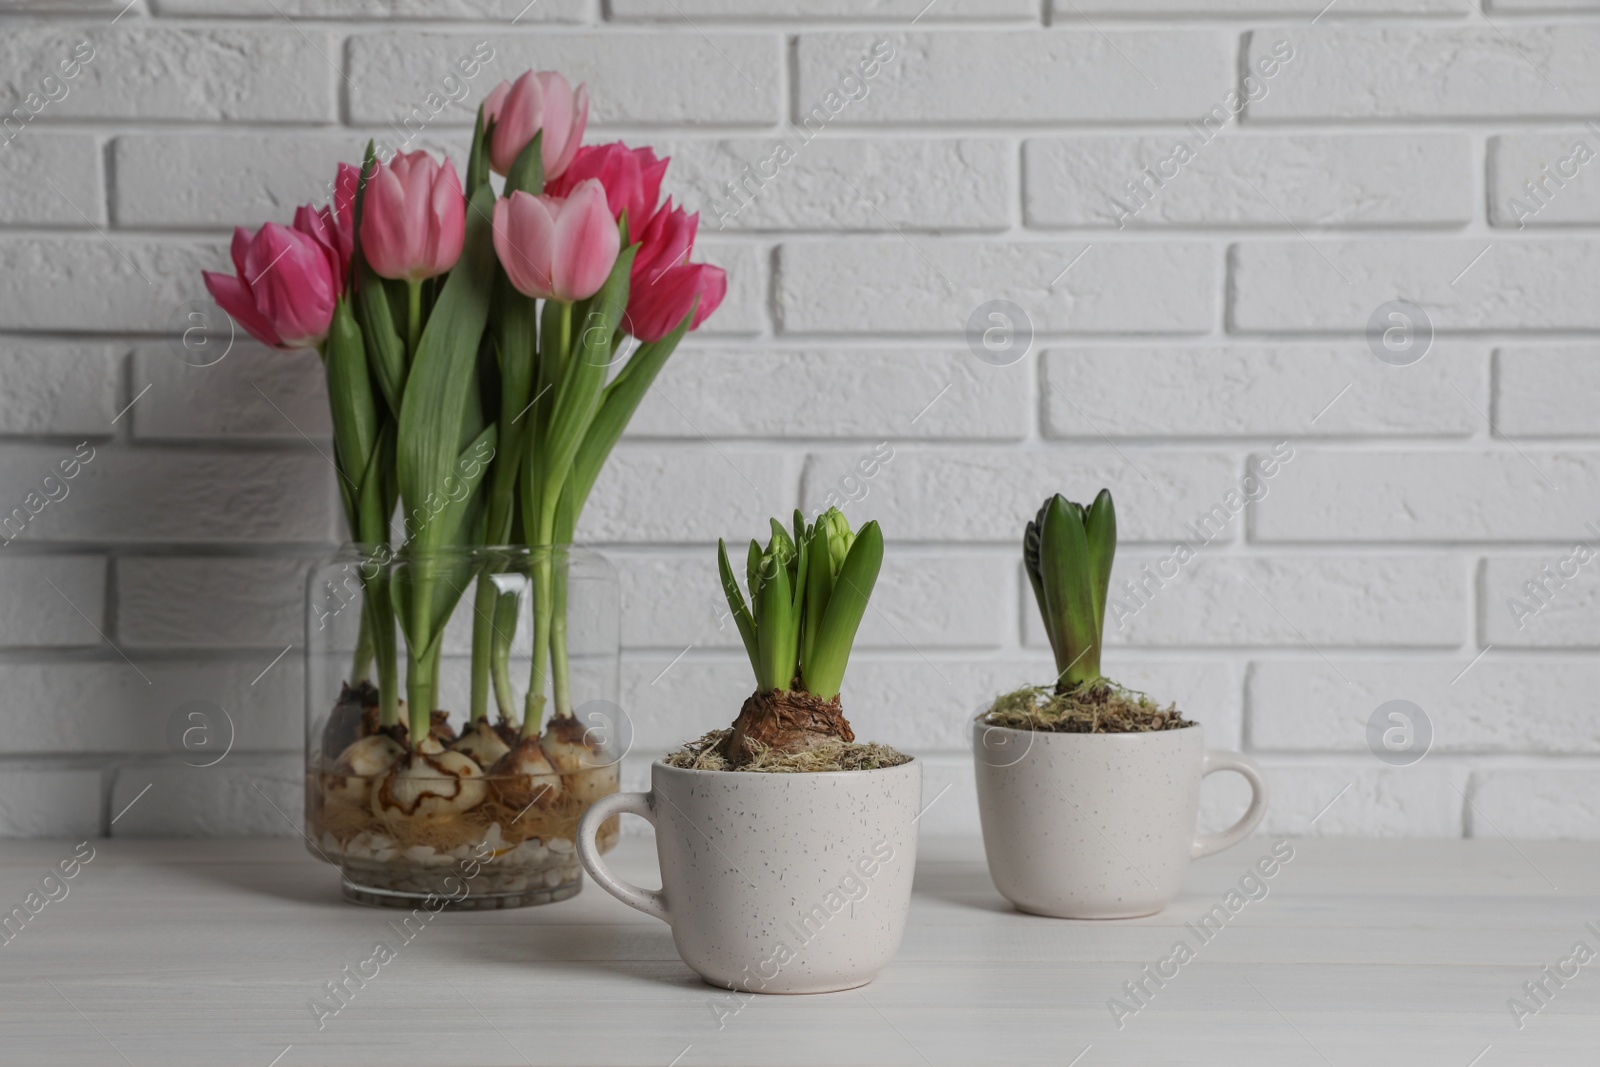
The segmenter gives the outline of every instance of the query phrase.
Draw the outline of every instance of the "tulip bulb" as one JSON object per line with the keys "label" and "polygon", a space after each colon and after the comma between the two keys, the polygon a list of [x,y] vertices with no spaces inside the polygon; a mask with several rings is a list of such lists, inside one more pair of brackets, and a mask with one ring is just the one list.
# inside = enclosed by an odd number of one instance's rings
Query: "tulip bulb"
{"label": "tulip bulb", "polygon": [[482,767],[492,767],[511,749],[487,720],[479,720],[448,745],[450,749],[468,756]]}
{"label": "tulip bulb", "polygon": [[575,717],[559,715],[548,724],[541,745],[554,769],[561,773],[563,786],[568,796],[586,806],[604,796],[617,791],[619,779],[616,763],[592,745],[589,733]]}
{"label": "tulip bulb", "polygon": [[563,780],[542,748],[537,737],[524,738],[491,768],[491,780],[502,804],[521,812],[532,806],[547,810],[559,801],[563,793]]}
{"label": "tulip bulb", "polygon": [[325,777],[324,798],[328,806],[343,805],[359,807],[367,805],[372,782],[388,773],[395,763],[405,755],[405,749],[386,734],[373,734],[359,739],[346,747],[337,758],[330,773]]}
{"label": "tulip bulb", "polygon": [[372,811],[380,818],[398,815],[421,820],[441,819],[458,815],[480,804],[487,794],[482,770],[476,762],[461,753],[445,750],[436,738],[429,736],[396,769],[377,784],[372,796]]}

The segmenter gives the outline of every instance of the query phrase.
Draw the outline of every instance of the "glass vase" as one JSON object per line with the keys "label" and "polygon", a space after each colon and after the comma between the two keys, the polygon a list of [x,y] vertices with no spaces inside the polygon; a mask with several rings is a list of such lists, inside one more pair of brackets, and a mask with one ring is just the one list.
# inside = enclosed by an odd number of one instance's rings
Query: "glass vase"
{"label": "glass vase", "polygon": [[[311,853],[339,868],[346,899],[379,906],[478,909],[527,906],[567,899],[582,887],[574,843],[578,820],[591,802],[618,789],[618,765],[632,734],[617,702],[619,591],[616,571],[601,555],[580,547],[481,547],[412,555],[383,546],[348,545],[310,574],[307,588],[306,699],[306,839]],[[602,833],[603,848],[616,843],[615,818]]]}

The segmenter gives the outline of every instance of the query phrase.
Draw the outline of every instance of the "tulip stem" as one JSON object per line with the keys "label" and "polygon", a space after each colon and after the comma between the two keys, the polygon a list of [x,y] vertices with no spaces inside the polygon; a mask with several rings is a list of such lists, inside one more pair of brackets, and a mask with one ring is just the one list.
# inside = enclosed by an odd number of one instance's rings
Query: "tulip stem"
{"label": "tulip stem", "polygon": [[416,358],[421,332],[422,304],[422,282],[418,280],[410,280],[406,283],[408,288],[407,333],[408,351],[412,360]]}

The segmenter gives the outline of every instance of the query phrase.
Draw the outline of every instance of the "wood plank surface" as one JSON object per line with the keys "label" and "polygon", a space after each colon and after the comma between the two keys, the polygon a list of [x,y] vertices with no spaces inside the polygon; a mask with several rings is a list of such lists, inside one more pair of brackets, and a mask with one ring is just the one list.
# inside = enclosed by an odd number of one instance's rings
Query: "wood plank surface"
{"label": "wood plank surface", "polygon": [[[440,914],[322,1025],[308,1003],[370,953],[395,913],[342,903],[335,874],[292,840],[94,840],[95,857],[0,950],[0,1064],[72,1067],[303,1067],[309,1065],[492,1067],[499,1065],[874,1065],[1043,1064],[1082,1067],[1182,1064],[1461,1067],[1600,1064],[1600,956],[1563,982],[1520,1027],[1506,1004],[1582,941],[1600,954],[1600,844],[1487,840],[1294,840],[1295,855],[1227,925],[1202,944],[1187,925],[1220,901],[1271,845],[1260,838],[1193,865],[1180,899],[1158,917],[1120,922],[1072,922],[1019,915],[993,889],[976,839],[933,839],[923,842],[909,928],[898,960],[865,990],[809,997],[737,998],[702,984],[678,959],[667,927],[625,907],[591,885],[563,904],[514,911]],[[22,841],[0,844],[0,911],[16,907],[76,842]],[[1123,989],[1185,937],[1195,955],[1133,1012],[1113,1012],[1112,997],[1133,1008]],[[658,884],[651,839],[629,838],[613,853],[618,872],[644,885]]]}

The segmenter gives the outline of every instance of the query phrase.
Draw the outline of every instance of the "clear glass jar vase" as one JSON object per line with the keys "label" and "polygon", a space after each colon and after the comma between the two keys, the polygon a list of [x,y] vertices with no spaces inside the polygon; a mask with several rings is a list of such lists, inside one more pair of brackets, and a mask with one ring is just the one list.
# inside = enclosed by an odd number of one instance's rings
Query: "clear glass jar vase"
{"label": "clear glass jar vase", "polygon": [[[591,802],[618,789],[618,764],[632,736],[618,703],[619,592],[616,570],[599,554],[580,547],[477,547],[412,556],[381,546],[348,545],[310,574],[307,589],[306,700],[306,835],[309,851],[340,869],[345,898],[368,905],[467,909],[518,907],[567,899],[582,887],[574,843],[578,820]],[[611,819],[601,836],[602,848],[614,845],[618,829]]]}

